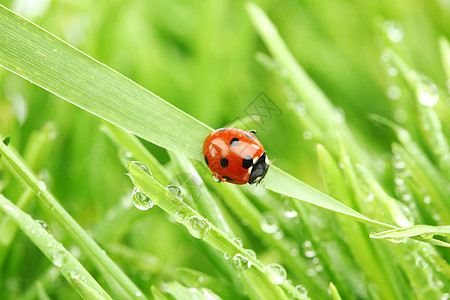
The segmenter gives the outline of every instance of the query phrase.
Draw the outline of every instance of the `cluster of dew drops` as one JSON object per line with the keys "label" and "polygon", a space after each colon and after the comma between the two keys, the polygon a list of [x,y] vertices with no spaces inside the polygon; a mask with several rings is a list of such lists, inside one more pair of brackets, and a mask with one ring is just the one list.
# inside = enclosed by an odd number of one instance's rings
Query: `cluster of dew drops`
{"label": "cluster of dew drops", "polygon": [[[180,200],[180,205],[179,209],[175,212],[174,217],[175,221],[185,225],[192,236],[199,239],[204,239],[206,236],[210,228],[209,223],[203,218],[201,216],[193,215],[192,214],[189,209],[182,201],[183,194],[181,188],[175,185],[169,185],[164,188],[169,192],[169,193]],[[146,194],[142,192],[136,187],[134,187],[131,198],[132,198],[132,202],[135,207],[140,210],[148,210],[154,206],[155,202],[150,199]],[[151,172],[146,165],[140,162],[134,161],[132,163],[139,167],[142,170],[149,175],[152,176]]]}
{"label": "cluster of dew drops", "polygon": [[[193,237],[200,239],[204,239],[209,231],[210,227],[209,223],[202,217],[197,215],[193,215],[189,208],[183,203],[174,215],[175,221],[185,225]],[[240,238],[234,238],[233,243],[244,251],[232,255],[225,253],[224,260],[231,260],[232,264],[237,270],[244,271],[252,266],[252,261],[256,260],[256,253],[251,249],[244,249]],[[274,263],[266,266],[264,270],[273,284],[280,285],[287,283],[291,283],[287,278],[286,270],[279,264]],[[132,193],[132,202],[135,207],[140,210],[148,210],[153,207],[155,203],[145,194],[135,187]],[[273,233],[278,233],[278,225],[275,219],[269,215],[265,215],[261,223],[262,231]],[[181,188],[174,185],[169,185],[164,188],[174,196],[181,200],[183,196]],[[285,204],[283,208],[284,215],[288,218],[292,218],[297,216],[297,212],[289,205]],[[308,290],[302,285],[297,285],[295,288],[296,295],[306,295]],[[134,161],[133,163],[151,176],[151,172],[145,164]]]}

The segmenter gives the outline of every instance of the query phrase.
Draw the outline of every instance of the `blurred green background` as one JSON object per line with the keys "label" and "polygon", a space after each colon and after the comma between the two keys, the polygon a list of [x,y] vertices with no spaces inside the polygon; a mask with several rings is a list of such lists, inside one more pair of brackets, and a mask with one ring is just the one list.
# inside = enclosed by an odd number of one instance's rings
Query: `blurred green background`
{"label": "blurred green background", "polygon": [[[281,116],[272,116],[258,136],[276,165],[317,188],[322,189],[314,143],[302,129],[290,101],[296,97],[284,79],[261,62],[267,50],[252,26],[242,1],[109,1],[17,0],[0,3],[27,18],[101,62],[111,67],[191,115],[214,128],[218,128],[246,116],[245,109],[262,91],[282,110]],[[383,49],[388,43],[396,48],[413,68],[427,75],[440,87],[446,87],[437,41],[439,36],[450,37],[450,3],[444,0],[382,1],[294,1],[256,1],[268,14],[298,61],[337,107],[341,108],[350,127],[357,136],[382,157],[391,153],[390,145],[395,136],[387,129],[377,126],[367,118],[367,114],[378,114],[413,129],[417,118],[398,105],[403,96],[391,88],[398,80],[382,62]],[[91,230],[97,240],[123,244],[153,254],[173,267],[191,267],[204,272],[214,272],[209,260],[191,244],[192,240],[159,210],[152,211],[152,218],[144,217],[146,212],[136,212],[136,220],[131,227],[121,228],[108,223],[108,214],[120,207],[128,207],[132,185],[118,156],[116,147],[100,128],[101,120],[0,68],[0,134],[11,136],[11,144],[22,153],[33,132],[52,122],[56,135],[48,156],[42,162],[40,174],[68,212],[87,230]],[[18,251],[9,252],[1,267],[1,290],[8,290],[8,295],[18,295],[48,268],[49,263],[23,235],[19,234],[15,243]],[[166,274],[138,276],[134,279],[145,286],[171,276],[170,268]],[[163,164],[170,160],[165,150],[142,141]],[[36,218],[48,219],[47,213],[34,204],[29,211]],[[20,187],[5,189],[4,194],[12,198]],[[133,277],[134,267],[123,261],[122,266]],[[7,183],[16,180],[6,176],[0,179]],[[57,238],[59,227],[50,223]],[[62,280],[63,288],[72,289]]]}

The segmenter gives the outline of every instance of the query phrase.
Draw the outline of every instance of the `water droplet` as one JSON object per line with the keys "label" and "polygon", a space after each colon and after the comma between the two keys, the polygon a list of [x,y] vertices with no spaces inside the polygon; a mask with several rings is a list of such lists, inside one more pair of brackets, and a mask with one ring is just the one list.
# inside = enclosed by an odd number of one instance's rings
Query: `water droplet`
{"label": "water droplet", "polygon": [[312,242],[308,240],[306,240],[302,245],[304,251],[304,255],[309,258],[312,258],[316,256],[316,252],[313,247]]}
{"label": "water droplet", "polygon": [[302,102],[289,102],[288,104],[289,108],[291,108],[297,115],[301,117],[306,115],[306,107],[304,103]]}
{"label": "water droplet", "polygon": [[123,149],[119,149],[119,157],[121,161],[125,166],[128,165],[129,162],[133,160],[133,154],[130,152],[124,151]]}
{"label": "water droplet", "polygon": [[288,99],[292,101],[295,101],[297,98],[297,93],[291,90],[291,92],[290,90],[287,94]]}
{"label": "water droplet", "polygon": [[187,220],[190,214],[189,210],[186,206],[182,206],[175,212],[174,217],[174,218],[176,222],[184,224]]}
{"label": "water droplet", "polygon": [[412,197],[412,195],[408,193],[406,194],[405,194],[401,196],[402,200],[407,201],[411,201]]}
{"label": "water droplet", "polygon": [[406,122],[408,119],[408,113],[403,109],[396,109],[394,112],[394,117],[395,121],[401,124]]}
{"label": "water droplet", "polygon": [[39,189],[41,192],[46,191],[47,187],[44,181],[42,180],[38,180],[37,183],[37,185]]}
{"label": "water droplet", "polygon": [[400,87],[396,85],[392,85],[388,87],[386,93],[388,98],[392,100],[396,100],[400,99],[402,95],[402,91]]}
{"label": "water droplet", "polygon": [[269,213],[264,213],[260,222],[261,224],[261,228],[264,232],[269,233],[273,233],[277,232],[278,228],[278,223],[274,215],[273,215]]}
{"label": "water droplet", "polygon": [[41,220],[36,220],[37,223],[50,234],[52,234],[52,230],[51,229],[47,223]]}
{"label": "water droplet", "polygon": [[223,182],[216,176],[214,174],[212,177],[214,182],[219,183]]}
{"label": "water droplet", "polygon": [[237,237],[235,238],[233,238],[233,243],[239,247],[243,248],[241,247],[243,247],[243,243],[241,238]]}
{"label": "water droplet", "polygon": [[135,295],[138,297],[141,297],[143,295],[141,291],[137,291]]}
{"label": "water droplet", "polygon": [[421,234],[420,236],[425,239],[431,239],[435,236],[432,234]]}
{"label": "water droplet", "polygon": [[231,257],[228,253],[224,253],[224,258],[225,260],[229,260]]}
{"label": "water droplet", "polygon": [[290,255],[294,257],[298,256],[299,254],[299,249],[296,247],[291,247],[291,249],[289,251]]}
{"label": "water droplet", "polygon": [[404,185],[404,179],[403,179],[399,177],[395,177],[394,182],[396,183],[394,184],[400,185]]}
{"label": "water droplet", "polygon": [[179,187],[175,185],[169,185],[165,187],[172,195],[180,199],[182,199],[183,195],[182,189]]}
{"label": "water droplet", "polygon": [[401,243],[403,242],[408,238],[404,237],[402,238],[391,238],[385,239],[388,241],[394,243]]}
{"label": "water droplet", "polygon": [[148,197],[138,189],[135,187],[132,193],[132,202],[134,206],[140,210],[147,210],[153,207],[154,206],[154,202]]}
{"label": "water droplet", "polygon": [[79,281],[80,275],[78,268],[76,269],[75,269],[70,272],[70,276],[75,280],[77,281],[78,279]]}
{"label": "water droplet", "polygon": [[283,91],[287,96],[288,99],[292,101],[296,100],[297,99],[297,95],[295,91],[293,90],[291,86],[286,85],[283,89]]}
{"label": "water droplet", "polygon": [[391,42],[396,43],[400,42],[403,39],[404,35],[403,31],[401,28],[400,23],[392,21],[385,21],[383,25],[383,29],[386,34],[387,37]]}
{"label": "water droplet", "polygon": [[256,253],[254,250],[250,249],[246,249],[246,250],[248,257],[255,260],[257,258]]}
{"label": "water droplet", "polygon": [[285,200],[282,207],[282,211],[283,215],[287,218],[295,218],[298,214],[294,207],[293,207],[289,201],[290,200]]}
{"label": "water droplet", "polygon": [[406,165],[404,161],[397,161],[394,163],[394,167],[397,169],[401,169],[405,168]]}
{"label": "water droplet", "polygon": [[386,69],[388,70],[386,70],[388,75],[392,77],[394,77],[398,75],[398,71],[397,68],[396,68],[392,66],[391,66]]}
{"label": "water droplet", "polygon": [[429,196],[425,196],[424,199],[423,198],[425,204],[430,204],[431,202],[431,197]]}
{"label": "water droplet", "polygon": [[270,279],[274,284],[279,285],[283,283],[286,279],[287,275],[285,270],[281,265],[277,264],[271,264],[265,267],[266,272],[267,272]]}
{"label": "water droplet", "polygon": [[67,258],[67,254],[65,251],[61,250],[56,250],[52,255],[54,265],[58,267],[62,267],[66,262]]}
{"label": "water droplet", "polygon": [[145,172],[146,173],[151,176],[152,176],[152,174],[148,167],[143,163],[138,161],[132,161],[131,163],[135,165]]}
{"label": "water droplet", "polygon": [[307,250],[304,252],[306,257],[311,258],[316,256],[316,252],[313,250]]}
{"label": "water droplet", "polygon": [[439,99],[439,94],[438,89],[436,85],[431,79],[427,77],[422,75],[421,77],[420,75],[420,80],[417,85],[417,96],[420,103],[425,106],[431,107],[435,106]]}
{"label": "water droplet", "polygon": [[295,288],[296,292],[302,296],[306,296],[307,294],[308,293],[306,288],[302,285],[299,285],[295,286]]}
{"label": "water droplet", "polygon": [[311,131],[304,131],[302,136],[304,136],[302,137],[306,140],[310,140],[313,136],[313,135]]}
{"label": "water droplet", "polygon": [[380,57],[381,62],[386,63],[390,62],[391,60],[391,55],[389,51],[386,50],[388,49],[384,49]]}
{"label": "water droplet", "polygon": [[232,260],[235,268],[241,271],[243,271],[251,267],[252,263],[249,259],[241,254],[238,253],[234,255]]}
{"label": "water droplet", "polygon": [[201,239],[205,238],[210,228],[209,224],[206,221],[206,220],[199,216],[192,216],[187,220],[186,225],[187,228],[193,237],[200,239]]}
{"label": "water droplet", "polygon": [[282,231],[278,231],[274,233],[274,237],[276,240],[280,240],[283,239],[284,235],[284,232]]}

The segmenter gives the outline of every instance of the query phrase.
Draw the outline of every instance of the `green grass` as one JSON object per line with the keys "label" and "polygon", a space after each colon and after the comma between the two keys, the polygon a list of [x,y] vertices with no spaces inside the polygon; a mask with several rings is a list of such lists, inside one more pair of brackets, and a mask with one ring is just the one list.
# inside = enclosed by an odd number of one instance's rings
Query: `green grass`
{"label": "green grass", "polygon": [[[438,15],[444,19],[449,12],[438,4],[415,1],[415,6],[397,8],[392,2],[376,4],[312,3],[305,5],[287,1],[281,5],[241,3],[209,4],[153,3],[147,7],[135,4],[83,6],[51,3],[45,14],[32,17],[43,29],[0,6],[0,63],[6,70],[0,71],[0,135],[11,137],[8,146],[0,142],[1,230],[1,283],[7,299],[102,298],[209,299],[214,296],[223,298],[304,299],[447,299],[450,285],[448,230],[450,206],[449,96],[447,87],[450,56],[446,30]],[[204,137],[213,129],[229,123],[246,129],[255,128],[273,160],[263,188],[214,183],[202,160],[201,147]],[[262,89],[280,114],[261,110],[255,97]],[[35,234],[42,224],[43,219],[52,230],[45,234]],[[64,253],[64,261],[55,263],[54,255]],[[59,270],[69,284],[62,281],[54,270]],[[6,69],[39,86],[30,85]],[[131,205],[137,200],[144,212]],[[418,22],[411,22],[410,15],[414,13]],[[81,107],[81,111],[58,98]],[[82,52],[57,37],[76,45]],[[259,109],[257,117],[249,111]]]}

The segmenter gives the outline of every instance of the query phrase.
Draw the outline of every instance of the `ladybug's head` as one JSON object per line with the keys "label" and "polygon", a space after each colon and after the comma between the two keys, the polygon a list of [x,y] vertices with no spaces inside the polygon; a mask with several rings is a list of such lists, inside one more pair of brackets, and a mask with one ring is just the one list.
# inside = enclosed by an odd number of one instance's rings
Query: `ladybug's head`
{"label": "ladybug's head", "polygon": [[257,160],[253,165],[250,174],[249,180],[248,182],[249,184],[260,183],[261,181],[265,176],[268,170],[269,166],[269,162],[265,150],[263,153]]}

